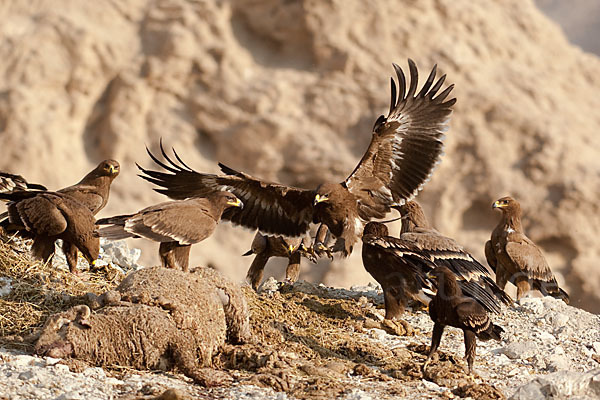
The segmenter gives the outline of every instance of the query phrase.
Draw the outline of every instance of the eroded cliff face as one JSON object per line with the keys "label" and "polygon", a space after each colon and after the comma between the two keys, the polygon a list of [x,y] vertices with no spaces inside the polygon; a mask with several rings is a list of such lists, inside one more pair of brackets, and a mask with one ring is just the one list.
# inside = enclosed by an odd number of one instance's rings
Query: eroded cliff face
{"label": "eroded cliff face", "polygon": [[[483,261],[483,247],[498,219],[491,209],[492,201],[509,193],[521,201],[526,233],[543,247],[551,264],[576,305],[599,312],[597,292],[600,288],[599,245],[600,142],[597,132],[600,127],[600,60],[569,44],[559,29],[536,9],[531,1],[514,0],[484,4],[467,0],[426,0],[401,2],[344,0],[286,2],[281,0],[88,2],[66,1],[9,2],[0,6],[0,119],[0,169],[20,173],[53,189],[75,183],[101,159],[111,157],[121,161],[122,173],[113,184],[111,199],[101,216],[130,212],[165,199],[138,177],[134,162],[151,166],[143,145],[157,151],[159,137],[168,147],[173,146],[188,164],[199,171],[217,172],[217,160],[260,177],[309,188],[324,180],[341,180],[353,169],[369,142],[373,121],[387,110],[392,61],[406,67],[406,57],[415,59],[423,77],[435,63],[455,86],[457,101],[447,141],[446,156],[419,199],[437,229],[458,240]],[[253,233],[222,223],[213,237],[193,248],[193,263],[214,265],[236,279],[242,279],[251,261],[239,256],[249,247]],[[341,286],[364,282],[370,279],[357,252],[347,260],[303,266],[303,277]],[[157,245],[139,240],[133,244],[144,248],[144,263],[157,263]]]}

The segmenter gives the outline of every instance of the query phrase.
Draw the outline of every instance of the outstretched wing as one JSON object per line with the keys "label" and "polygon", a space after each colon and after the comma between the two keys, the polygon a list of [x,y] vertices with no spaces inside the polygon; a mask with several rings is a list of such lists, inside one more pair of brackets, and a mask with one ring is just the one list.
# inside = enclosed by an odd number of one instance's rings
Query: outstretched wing
{"label": "outstretched wing", "polygon": [[448,130],[451,108],[457,99],[445,100],[453,88],[452,84],[438,94],[445,80],[445,75],[435,81],[436,67],[434,67],[421,90],[417,94],[418,74],[416,64],[409,58],[410,84],[406,93],[406,78],[401,68],[394,64],[398,80],[399,91],[398,96],[395,81],[391,79],[391,100],[390,109],[387,117],[382,116],[376,121],[371,142],[365,154],[351,175],[343,183],[358,198],[360,215],[365,219],[376,218],[383,218],[392,206],[398,206],[413,198],[429,179],[443,152],[444,133]]}
{"label": "outstretched wing", "polygon": [[219,164],[226,175],[217,175],[197,172],[186,165],[173,149],[177,162],[171,159],[165,152],[161,141],[160,148],[166,163],[161,162],[147,149],[149,155],[155,163],[163,168],[168,172],[154,171],[137,166],[143,172],[139,176],[159,187],[154,190],[173,199],[181,200],[193,197],[204,197],[216,191],[226,190],[235,194],[244,204],[244,209],[230,208],[225,211],[221,218],[251,229],[258,229],[264,233],[294,237],[303,235],[309,228],[309,224],[313,221],[313,203],[315,195],[314,191],[266,182]]}
{"label": "outstretched wing", "polygon": [[0,172],[0,193],[10,193],[16,191],[39,190],[48,190],[43,185],[30,183],[25,180],[21,175],[17,175],[4,172]]}

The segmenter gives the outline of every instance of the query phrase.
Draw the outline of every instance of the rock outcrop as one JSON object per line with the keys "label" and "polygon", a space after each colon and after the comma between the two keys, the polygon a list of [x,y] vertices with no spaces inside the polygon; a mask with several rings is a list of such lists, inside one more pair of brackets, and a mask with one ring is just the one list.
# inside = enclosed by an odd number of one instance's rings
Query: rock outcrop
{"label": "rock outcrop", "polygon": [[[409,56],[425,71],[435,63],[456,87],[457,103],[447,141],[446,157],[419,198],[434,225],[483,259],[483,248],[497,217],[491,211],[491,200],[510,193],[523,204],[525,232],[546,251],[549,262],[572,296],[572,304],[599,312],[600,269],[595,266],[600,255],[600,228],[598,134],[600,126],[600,60],[569,44],[557,26],[541,14],[530,0],[479,3],[468,0],[376,1],[343,0],[286,2],[279,0],[194,1],[170,0],[115,2],[58,1],[10,2],[0,6],[0,124],[1,169],[20,174],[54,189],[76,182],[81,173],[105,157],[119,160],[123,171],[113,185],[113,194],[101,216],[130,212],[165,199],[136,177],[135,161],[148,166],[144,145],[156,150],[160,136],[196,169],[217,172],[217,160],[262,177],[308,188],[327,179],[343,179],[357,163],[369,141],[372,124],[387,108],[392,61],[405,65]],[[252,241],[252,233],[224,226],[192,252],[192,264],[212,265],[241,280],[250,262],[240,257]],[[303,268],[304,278],[342,285],[368,281],[357,253],[351,259],[333,262],[328,268]],[[157,263],[152,244],[141,263]]]}

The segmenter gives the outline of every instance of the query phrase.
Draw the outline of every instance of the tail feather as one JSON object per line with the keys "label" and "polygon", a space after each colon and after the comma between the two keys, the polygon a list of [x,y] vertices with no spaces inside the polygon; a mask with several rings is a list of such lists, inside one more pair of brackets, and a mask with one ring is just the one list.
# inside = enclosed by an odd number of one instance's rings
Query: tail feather
{"label": "tail feather", "polygon": [[96,230],[100,238],[101,237],[106,238],[110,240],[120,240],[122,239],[136,237],[136,235],[132,233],[125,231],[124,226],[120,225],[113,225],[111,226],[103,227]]}
{"label": "tail feather", "polygon": [[504,331],[504,329],[500,326],[491,323],[489,328],[487,330],[483,331],[478,334],[478,338],[484,341],[490,340],[493,339],[499,341],[501,340],[501,336]]}
{"label": "tail feather", "polygon": [[100,219],[96,221],[96,225],[108,225],[112,224],[117,225],[124,226],[127,220],[127,219],[131,218],[134,214],[130,214],[126,215],[121,215],[105,218]]}

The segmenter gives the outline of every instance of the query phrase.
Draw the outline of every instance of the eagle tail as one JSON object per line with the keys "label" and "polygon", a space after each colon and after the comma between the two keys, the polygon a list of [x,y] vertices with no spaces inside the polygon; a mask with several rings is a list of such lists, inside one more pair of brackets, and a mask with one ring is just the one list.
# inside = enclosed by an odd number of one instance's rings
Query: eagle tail
{"label": "eagle tail", "polygon": [[127,220],[127,219],[131,218],[134,214],[131,214],[127,215],[121,215],[105,218],[100,219],[96,221],[96,225],[115,225],[124,226]]}
{"label": "eagle tail", "polygon": [[494,324],[490,322],[490,327],[486,330],[481,332],[477,335],[480,340],[487,341],[493,339],[499,341],[501,340],[501,336],[504,331],[504,329],[500,326]]}
{"label": "eagle tail", "polygon": [[96,230],[99,236],[111,240],[119,240],[134,237],[136,237],[136,235],[132,233],[125,231],[125,230],[123,225],[112,225],[110,226],[103,227]]}
{"label": "eagle tail", "polygon": [[569,295],[563,290],[559,288],[556,289],[559,289],[555,292],[550,293],[551,296],[555,298],[559,299],[563,301],[567,304],[569,304],[570,298],[569,300]]}

